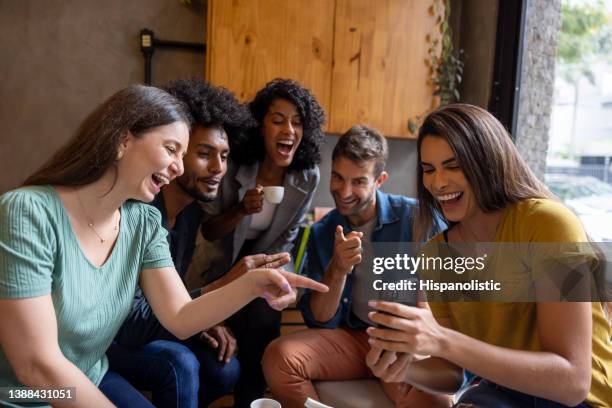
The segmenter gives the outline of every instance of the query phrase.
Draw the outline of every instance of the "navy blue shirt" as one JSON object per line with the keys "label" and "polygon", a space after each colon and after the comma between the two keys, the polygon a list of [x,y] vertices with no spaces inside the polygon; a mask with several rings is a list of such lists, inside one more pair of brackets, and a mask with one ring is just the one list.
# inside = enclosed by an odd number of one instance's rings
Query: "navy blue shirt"
{"label": "navy blue shirt", "polygon": [[[369,242],[412,242],[412,236],[413,220],[417,212],[416,200],[402,196],[389,194],[376,190],[377,220]],[[314,280],[321,281],[333,255],[336,225],[341,225],[346,235],[351,229],[346,218],[334,209],[311,227],[307,252],[307,267],[306,274]],[[311,292],[307,290],[299,301],[298,306],[308,327],[319,328],[336,328],[340,326],[344,326],[354,329],[362,329],[368,326],[352,313],[352,285],[354,276],[351,272],[347,277],[344,289],[335,315],[328,322],[320,322],[315,319],[310,308]]]}
{"label": "navy blue shirt", "polygon": [[[176,269],[180,276],[184,280],[193,256],[197,235],[200,228],[203,213],[199,203],[195,201],[187,206],[177,215],[173,229],[168,229],[168,219],[162,191],[150,203],[160,211],[162,220],[162,225],[168,232],[167,238],[170,248],[171,255]],[[139,285],[136,290],[133,307],[116,336],[117,343],[128,346],[139,346],[158,339],[176,339],[173,335],[166,330],[156,318]],[[196,289],[191,295],[195,297],[199,295],[200,290]]]}

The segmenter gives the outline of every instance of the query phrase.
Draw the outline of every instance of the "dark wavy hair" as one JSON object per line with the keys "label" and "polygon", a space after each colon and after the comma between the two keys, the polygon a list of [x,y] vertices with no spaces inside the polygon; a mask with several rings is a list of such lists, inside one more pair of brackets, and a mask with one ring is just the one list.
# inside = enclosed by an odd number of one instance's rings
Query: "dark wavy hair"
{"label": "dark wavy hair", "polygon": [[264,143],[262,139],[261,128],[264,117],[268,112],[269,108],[273,101],[280,98],[286,100],[295,105],[302,121],[303,135],[299,146],[292,161],[287,170],[291,172],[312,168],[321,161],[320,147],[325,137],[321,128],[325,121],[325,113],[311,92],[294,80],[277,78],[266,84],[256,95],[253,101],[248,105],[254,118],[258,123],[258,127],[247,132],[246,137],[236,142],[235,147],[230,153],[233,161],[238,164],[251,164],[264,159],[266,154]]}
{"label": "dark wavy hair", "polygon": [[27,178],[23,185],[42,185],[79,186],[89,184],[101,178],[108,169],[115,166],[118,149],[128,131],[135,137],[140,138],[153,128],[179,122],[189,125],[190,119],[185,106],[174,97],[159,88],[140,85],[133,85],[119,91],[113,95],[88,116],[78,129],[76,133],[51,159],[32,175]]}
{"label": "dark wavy hair", "polygon": [[258,124],[253,118],[247,106],[239,102],[231,91],[225,88],[212,85],[197,79],[193,78],[175,80],[168,83],[163,89],[186,105],[191,116],[192,126],[213,127],[220,127],[227,133],[231,149],[234,141],[244,139],[246,130],[255,128]]}

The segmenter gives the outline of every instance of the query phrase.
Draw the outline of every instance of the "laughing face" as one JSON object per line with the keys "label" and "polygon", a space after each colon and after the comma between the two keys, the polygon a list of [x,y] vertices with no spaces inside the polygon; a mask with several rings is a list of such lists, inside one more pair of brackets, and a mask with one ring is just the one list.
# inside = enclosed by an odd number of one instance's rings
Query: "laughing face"
{"label": "laughing face", "polygon": [[338,156],[332,163],[332,172],[330,182],[330,191],[334,199],[336,208],[341,214],[349,219],[353,225],[361,224],[360,220],[362,217],[366,221],[375,213],[376,205],[376,189],[382,185],[387,177],[387,173],[383,171],[377,179],[374,174],[374,170],[376,163],[374,160],[358,164],[351,160],[343,156]]}
{"label": "laughing face", "polygon": [[439,204],[447,221],[460,222],[472,217],[481,211],[477,203],[471,186],[461,168],[450,145],[444,138],[436,136],[426,136],[423,140],[421,146],[421,163],[423,174],[423,185]]}
{"label": "laughing face", "polygon": [[162,186],[168,183],[183,173],[183,158],[185,154],[189,138],[188,127],[184,122],[175,122],[171,124],[152,128],[140,137],[135,137],[129,132],[120,148],[123,154],[117,165],[118,169],[118,180],[122,181],[129,197],[144,202],[151,202]]}
{"label": "laughing face", "polygon": [[288,167],[292,162],[294,155],[298,148],[303,134],[302,119],[295,106],[290,102],[284,99],[274,99],[270,106],[267,113],[263,119],[262,131],[266,152],[266,158],[279,167]]}
{"label": "laughing face", "polygon": [[221,180],[225,174],[227,169],[227,161],[229,154],[229,148],[227,135],[223,129],[219,127],[206,127],[197,126],[190,136],[188,150],[184,160],[185,171],[183,175],[177,178],[178,185],[188,194],[194,198],[203,201],[212,201],[216,197]]}

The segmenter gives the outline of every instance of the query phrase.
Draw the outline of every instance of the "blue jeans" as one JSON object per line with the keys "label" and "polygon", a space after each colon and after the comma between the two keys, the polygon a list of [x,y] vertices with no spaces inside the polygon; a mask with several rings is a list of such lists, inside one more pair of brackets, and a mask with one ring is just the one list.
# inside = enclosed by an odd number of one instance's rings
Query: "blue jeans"
{"label": "blue jeans", "polygon": [[133,385],[139,389],[152,391],[153,404],[157,407],[175,407],[188,408],[205,407],[216,399],[231,392],[240,374],[240,365],[234,356],[227,365],[217,360],[218,351],[195,339],[189,339],[182,342],[167,340],[157,340],[135,348],[124,347],[114,342],[107,352],[110,364],[110,369],[120,374]]}
{"label": "blue jeans", "polygon": [[[510,389],[501,386],[495,383],[485,380],[481,380],[477,385],[471,386],[461,395],[457,404],[463,403],[467,404],[471,403],[479,407],[512,408],[571,408],[562,404],[541,398],[532,396]],[[591,408],[588,404],[584,402],[572,408]]]}
{"label": "blue jeans", "polygon": [[253,400],[263,397],[266,389],[266,383],[262,368],[261,361],[265,350],[270,342],[280,336],[281,313],[269,307],[264,299],[255,299],[228,319],[227,324],[232,330],[236,337],[238,345],[238,358],[241,370],[241,374],[234,391],[234,408],[248,408]]}
{"label": "blue jeans", "polygon": [[120,375],[112,371],[108,371],[103,378],[98,388],[113,404],[120,408],[155,408],[147,399],[126,380]]}

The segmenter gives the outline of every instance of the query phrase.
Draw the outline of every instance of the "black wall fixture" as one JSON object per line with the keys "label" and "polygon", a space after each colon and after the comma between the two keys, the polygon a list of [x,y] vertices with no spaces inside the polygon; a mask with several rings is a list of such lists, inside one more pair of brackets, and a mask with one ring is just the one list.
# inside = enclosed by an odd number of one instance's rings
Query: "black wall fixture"
{"label": "black wall fixture", "polygon": [[198,43],[175,41],[163,40],[156,38],[152,30],[145,28],[140,31],[140,46],[144,59],[144,83],[147,85],[152,85],[152,59],[156,48],[166,48],[206,53],[206,43]]}
{"label": "black wall fixture", "polygon": [[520,87],[522,58],[526,9],[528,0],[499,0],[499,7],[496,48],[491,99],[488,108],[507,129],[514,138],[516,133]]}

